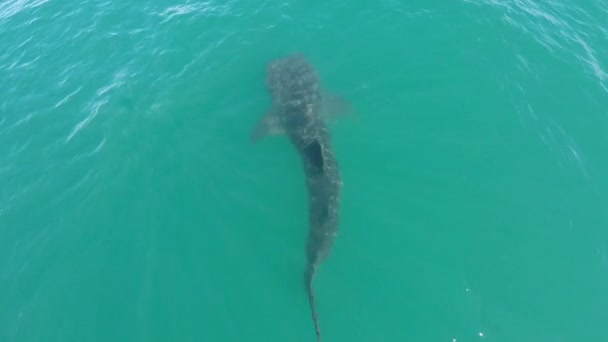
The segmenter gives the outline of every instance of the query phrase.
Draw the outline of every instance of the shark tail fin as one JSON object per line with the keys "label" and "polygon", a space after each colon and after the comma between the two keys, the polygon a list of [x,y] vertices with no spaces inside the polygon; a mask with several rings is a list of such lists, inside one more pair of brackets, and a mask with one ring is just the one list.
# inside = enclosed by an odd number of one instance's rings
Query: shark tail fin
{"label": "shark tail fin", "polygon": [[321,340],[321,331],[318,319],[318,314],[316,309],[315,296],[313,286],[313,280],[316,274],[316,269],[315,265],[310,264],[308,267],[306,274],[306,279],[305,279],[309,300],[312,313],[312,317],[315,327],[317,337],[317,341],[320,342]]}

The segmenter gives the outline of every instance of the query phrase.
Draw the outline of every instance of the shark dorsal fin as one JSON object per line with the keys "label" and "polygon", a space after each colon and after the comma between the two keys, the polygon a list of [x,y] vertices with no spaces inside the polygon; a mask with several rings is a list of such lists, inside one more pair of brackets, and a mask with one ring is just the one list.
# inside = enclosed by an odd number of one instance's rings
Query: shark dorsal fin
{"label": "shark dorsal fin", "polygon": [[323,105],[322,107],[323,111],[323,115],[326,120],[332,120],[341,118],[346,117],[356,117],[352,106],[349,101],[338,95],[332,92],[328,91],[322,91],[322,97]]}

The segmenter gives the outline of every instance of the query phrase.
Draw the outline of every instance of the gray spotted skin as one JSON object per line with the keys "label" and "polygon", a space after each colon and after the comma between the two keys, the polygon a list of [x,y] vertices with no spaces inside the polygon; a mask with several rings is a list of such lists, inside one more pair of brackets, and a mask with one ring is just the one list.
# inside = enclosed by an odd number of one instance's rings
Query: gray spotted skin
{"label": "gray spotted skin", "polygon": [[305,283],[308,293],[318,341],[322,340],[318,320],[312,283],[320,263],[327,258],[339,230],[340,198],[342,183],[338,166],[331,144],[330,135],[323,114],[323,98],[319,76],[314,68],[302,54],[294,54],[268,63],[266,84],[272,97],[272,108],[268,115],[272,116],[273,120],[266,120],[281,127],[269,127],[266,131],[280,131],[287,136],[301,157],[306,179],[309,203],[309,233],[306,245],[307,267],[305,274]]}

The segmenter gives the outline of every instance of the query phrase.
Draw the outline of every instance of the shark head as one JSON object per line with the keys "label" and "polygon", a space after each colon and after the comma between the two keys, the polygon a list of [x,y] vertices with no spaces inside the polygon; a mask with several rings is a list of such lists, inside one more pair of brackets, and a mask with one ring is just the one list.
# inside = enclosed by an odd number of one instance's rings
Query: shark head
{"label": "shark head", "polygon": [[304,54],[299,53],[296,53],[274,60],[268,63],[266,69],[266,84],[272,95],[276,97],[284,97],[289,94],[297,94],[299,90],[306,89],[307,91],[318,90],[320,81],[315,69],[305,56]]}

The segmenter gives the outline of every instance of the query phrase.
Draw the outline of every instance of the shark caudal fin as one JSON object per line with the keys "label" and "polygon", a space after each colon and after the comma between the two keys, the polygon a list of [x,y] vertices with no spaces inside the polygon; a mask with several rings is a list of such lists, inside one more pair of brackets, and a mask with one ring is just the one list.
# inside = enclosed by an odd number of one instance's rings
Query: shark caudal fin
{"label": "shark caudal fin", "polygon": [[315,265],[310,264],[306,272],[305,281],[307,289],[310,305],[312,313],[312,317],[315,327],[317,337],[317,341],[320,342],[321,340],[321,331],[318,319],[318,316],[316,308],[315,297],[313,286],[313,280],[316,273],[316,269]]}

